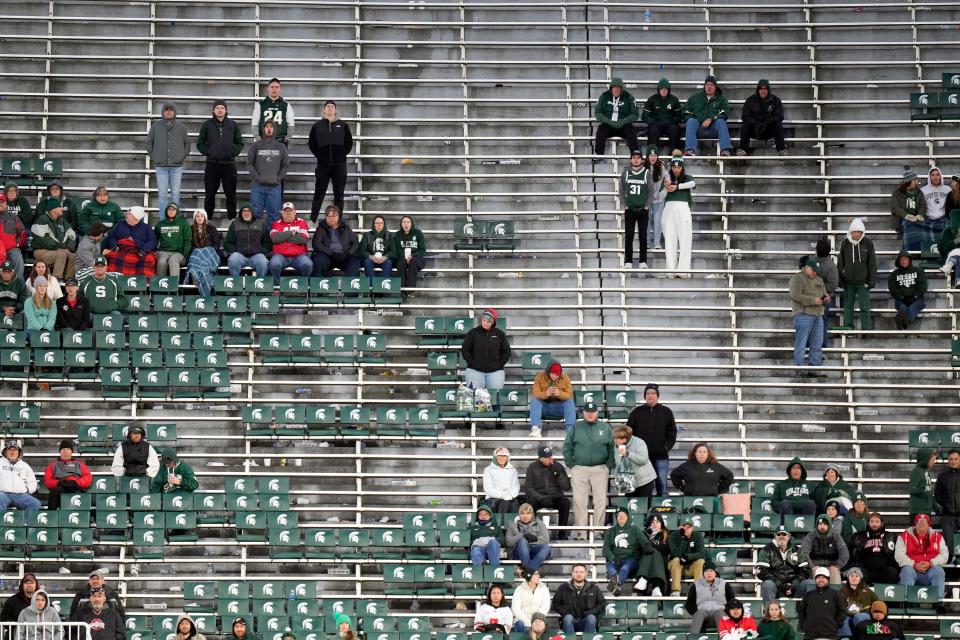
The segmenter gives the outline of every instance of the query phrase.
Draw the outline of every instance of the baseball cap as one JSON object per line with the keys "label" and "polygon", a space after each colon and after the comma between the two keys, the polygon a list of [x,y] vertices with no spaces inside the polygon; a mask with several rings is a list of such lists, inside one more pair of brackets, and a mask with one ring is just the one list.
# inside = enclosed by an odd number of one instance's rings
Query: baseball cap
{"label": "baseball cap", "polygon": [[588,402],[584,404],[583,408],[583,412],[595,412],[599,409],[597,409],[597,405],[593,402]]}
{"label": "baseball cap", "polygon": [[108,263],[106,258],[102,256],[98,256],[94,261],[94,265],[96,266],[100,265],[105,267]]}
{"label": "baseball cap", "polygon": [[548,446],[543,446],[538,449],[538,458],[548,458],[553,456],[552,447]]}
{"label": "baseball cap", "polygon": [[97,576],[103,578],[104,574],[102,570],[103,569],[97,569],[93,570],[89,575],[89,577]]}
{"label": "baseball cap", "polygon": [[286,209],[296,210],[296,209],[295,205],[291,202],[284,202],[282,206],[282,210],[288,210]]}
{"label": "baseball cap", "polygon": [[67,278],[64,282],[65,286],[79,286],[79,281],[75,278]]}
{"label": "baseball cap", "polygon": [[818,577],[821,576],[829,578],[830,576],[830,572],[828,568],[824,567],[818,567],[814,573],[814,577]]}
{"label": "baseball cap", "polygon": [[14,266],[11,260],[6,260],[1,264],[0,265],[0,270],[7,271],[14,271]]}

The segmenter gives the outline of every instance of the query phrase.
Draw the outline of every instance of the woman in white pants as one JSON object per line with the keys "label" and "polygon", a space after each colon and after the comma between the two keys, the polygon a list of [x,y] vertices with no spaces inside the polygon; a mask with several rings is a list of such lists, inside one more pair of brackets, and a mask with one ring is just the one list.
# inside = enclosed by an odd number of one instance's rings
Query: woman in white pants
{"label": "woman in white pants", "polygon": [[694,179],[685,172],[683,156],[675,154],[671,159],[670,174],[665,180],[667,192],[662,217],[662,225],[665,243],[666,269],[673,272],[676,277],[690,278],[692,242],[691,192],[695,187]]}

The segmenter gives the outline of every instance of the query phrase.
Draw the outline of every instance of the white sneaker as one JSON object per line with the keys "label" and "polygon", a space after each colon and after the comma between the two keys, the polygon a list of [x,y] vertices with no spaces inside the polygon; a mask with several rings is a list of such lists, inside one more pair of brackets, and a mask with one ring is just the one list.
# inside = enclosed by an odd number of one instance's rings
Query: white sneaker
{"label": "white sneaker", "polygon": [[71,572],[69,568],[65,567],[61,567],[58,569],[58,573],[62,575],[70,574]]}
{"label": "white sneaker", "polygon": [[939,269],[941,272],[948,276],[950,275],[953,269],[953,267],[952,263],[948,262],[947,262]]}
{"label": "white sneaker", "polygon": [[658,587],[654,587],[651,591],[651,596],[654,597],[662,597],[662,593],[660,588]]}
{"label": "white sneaker", "polygon": [[655,250],[659,250],[661,249],[661,245],[659,244],[655,244],[654,248]]}
{"label": "white sneaker", "polygon": [[641,262],[638,268],[642,270],[648,269],[649,268],[647,263],[645,262]]}
{"label": "white sneaker", "polygon": [[647,581],[644,577],[640,577],[636,582],[635,589],[642,591],[646,589],[647,585]]}
{"label": "white sneaker", "polygon": [[529,437],[535,439],[540,439],[542,436],[542,431],[541,427],[532,427],[529,434]]}
{"label": "white sneaker", "polygon": [[632,261],[631,263],[624,263],[624,269],[632,269],[633,267]]}

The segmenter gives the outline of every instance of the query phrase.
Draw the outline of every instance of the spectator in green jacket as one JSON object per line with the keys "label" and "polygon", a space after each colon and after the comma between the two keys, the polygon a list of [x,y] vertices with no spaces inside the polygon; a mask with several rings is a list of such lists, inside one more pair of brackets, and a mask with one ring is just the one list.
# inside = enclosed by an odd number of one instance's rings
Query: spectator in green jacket
{"label": "spectator in green jacket", "polygon": [[621,505],[616,511],[614,524],[604,533],[602,554],[605,560],[608,579],[607,589],[615,596],[621,595],[623,585],[634,576],[638,576],[637,590],[646,590],[648,582],[655,582],[658,588],[665,585],[665,575],[659,553],[654,557],[655,551],[649,539],[643,530],[632,522],[629,510]]}
{"label": "spectator in green jacket", "polygon": [[894,266],[894,270],[889,274],[887,282],[889,291],[894,300],[895,308],[897,312],[895,321],[898,329],[905,330],[914,322],[925,307],[924,295],[929,287],[924,270],[913,265],[912,258],[908,252],[902,250],[898,255]]}
{"label": "spectator in green jacket", "polygon": [[587,402],[583,408],[583,420],[576,422],[566,435],[563,448],[564,462],[571,471],[572,497],[575,525],[578,529],[574,538],[585,539],[584,530],[589,526],[588,517],[588,505],[592,493],[593,500],[594,527],[604,526],[609,482],[609,471],[614,467],[614,446],[612,432],[609,423],[598,420],[598,407],[592,402]]}
{"label": "spectator in green jacket", "polygon": [[910,522],[914,520],[915,516],[922,513],[931,516],[942,511],[934,496],[932,481],[930,471],[937,462],[937,454],[935,449],[925,447],[918,450],[916,454],[916,464],[910,473],[908,486]]}
{"label": "spectator in green jacket", "polygon": [[[918,173],[908,169],[902,175],[900,186],[892,194],[890,199],[891,213],[896,219],[896,228],[901,238],[903,251],[920,251],[925,243],[929,244],[937,240],[934,229],[926,221],[926,198],[919,186]],[[939,223],[935,228],[940,228]]]}
{"label": "spectator in green jacket", "polygon": [[867,530],[870,513],[867,506],[865,494],[861,491],[857,491],[854,495],[853,500],[853,505],[842,519],[842,525],[841,534],[844,541],[851,547],[853,538],[856,534]]}
{"label": "spectator in green jacket", "polygon": [[6,259],[0,266],[0,308],[5,316],[12,316],[23,311],[25,301],[28,297],[28,290],[23,281],[14,271],[15,267],[12,261]]}
{"label": "spectator in green jacket", "polygon": [[695,530],[694,522],[688,514],[681,521],[679,528],[669,533],[668,544],[670,551],[670,559],[667,567],[670,575],[671,597],[680,596],[680,589],[681,581],[684,576],[689,577],[696,581],[701,579],[705,568],[706,556],[703,534]]}
{"label": "spectator in green jacket", "polygon": [[77,245],[76,233],[67,220],[64,207],[56,203],[48,212],[40,214],[36,217],[31,229],[33,240],[32,244],[34,257],[44,262],[48,267],[52,275],[62,280],[75,275],[75,252]]}
{"label": "spectator in green jacket", "polygon": [[34,213],[30,204],[26,197],[20,194],[18,185],[14,181],[9,181],[4,186],[4,192],[9,212],[18,216],[23,224],[24,228],[29,229],[32,225],[34,217]]}
{"label": "spectator in green jacket", "polygon": [[813,492],[813,498],[817,506],[817,513],[823,513],[828,502],[835,499],[841,506],[839,515],[844,515],[852,507],[854,497],[858,492],[851,484],[844,480],[839,468],[835,463],[826,463],[822,481],[818,483]]}
{"label": "spectator in green jacket", "polygon": [[[948,223],[937,242],[937,246],[940,258],[944,263],[940,270],[950,282],[951,275],[960,260],[960,208],[948,209]],[[955,288],[960,282],[960,271],[959,269],[953,280]]]}
{"label": "spectator in green jacket", "polygon": [[505,532],[499,520],[494,517],[491,507],[485,503],[481,503],[477,510],[475,519],[469,530],[471,544],[469,554],[472,564],[480,566],[486,561],[492,567],[499,566],[501,548],[506,545]]}
{"label": "spectator in green jacket", "polygon": [[375,269],[379,267],[382,277],[389,277],[392,271],[394,259],[392,241],[392,234],[387,230],[384,216],[376,215],[373,220],[371,227],[360,239],[359,256],[366,276],[372,279],[375,274]]}
{"label": "spectator in green jacket", "polygon": [[161,463],[158,471],[151,481],[150,491],[155,493],[174,494],[188,494],[195,491],[200,487],[192,468],[186,463],[178,459],[176,452],[173,448],[159,448],[158,453]]}
{"label": "spectator in green jacket", "polygon": [[859,305],[861,330],[870,331],[873,327],[870,310],[870,290],[874,287],[877,273],[876,254],[872,241],[865,236],[865,226],[861,218],[855,218],[851,223],[845,239],[841,243],[838,256],[838,269],[843,290],[844,322],[843,329],[850,330],[854,329],[854,307]]}
{"label": "spectator in green jacket", "polygon": [[649,175],[650,170],[644,161],[643,153],[639,150],[635,150],[631,153],[629,166],[625,167],[620,177],[620,196],[624,206],[624,268],[633,268],[633,250],[635,230],[639,229],[640,233],[639,269],[648,269],[646,235],[648,225]]}
{"label": "spectator in green jacket", "polygon": [[93,199],[84,206],[78,217],[77,230],[81,235],[89,235],[92,224],[98,221],[104,225],[108,232],[114,224],[124,219],[123,213],[120,207],[110,200],[108,188],[102,185],[96,188],[93,195]]}
{"label": "spectator in green jacket", "polygon": [[[401,280],[401,288],[416,288],[420,271],[425,267],[426,244],[423,233],[415,226],[411,216],[405,215],[401,218],[400,229],[393,233],[391,238],[392,248],[390,253],[395,256],[397,270]],[[408,291],[405,295],[411,295]]]}
{"label": "spectator in green jacket", "polygon": [[596,155],[603,155],[607,140],[612,137],[618,137],[625,140],[631,153],[639,148],[636,132],[633,123],[639,119],[639,112],[635,100],[631,94],[625,90],[622,79],[618,77],[613,77],[608,88],[598,99],[594,111],[594,115],[599,124],[596,131],[594,150]]}
{"label": "spectator in green jacket", "polygon": [[91,313],[95,315],[99,315],[111,313],[119,315],[126,306],[126,297],[117,279],[108,275],[107,270],[107,259],[103,256],[99,256],[94,260],[93,275],[86,280],[82,288],[82,295],[89,301]]}
{"label": "spectator in green jacket", "polygon": [[163,218],[155,226],[154,231],[158,240],[157,253],[157,276],[174,276],[179,277],[181,269],[186,262],[191,250],[192,244],[191,226],[186,220],[178,215],[179,210],[177,202],[170,202],[165,209]]}
{"label": "spectator in green jacket", "polygon": [[786,479],[777,482],[774,492],[773,501],[777,510],[781,515],[802,514],[815,515],[817,506],[812,497],[813,491],[811,485],[807,480],[807,472],[800,458],[795,456],[788,464],[786,471],[787,475]]}
{"label": "spectator in green jacket", "polygon": [[698,138],[717,138],[721,156],[727,157],[731,155],[732,146],[727,124],[730,108],[729,104],[718,85],[715,75],[708,75],[704,82],[703,89],[689,98],[686,104],[683,115],[686,120],[685,156],[696,156],[698,145]]}
{"label": "spectator in green jacket", "polygon": [[680,126],[682,111],[680,100],[671,93],[671,84],[667,78],[661,78],[657,85],[657,91],[647,99],[641,112],[641,120],[647,124],[647,136],[649,145],[659,148],[661,138],[665,136],[669,139],[670,149],[663,154],[668,156],[675,150],[681,150],[681,131]]}
{"label": "spectator in green jacket", "polygon": [[61,180],[58,178],[52,180],[46,189],[46,195],[37,206],[36,215],[48,212],[56,204],[62,205],[64,209],[64,215],[72,228],[76,229],[79,215],[79,210],[75,201],[71,198],[65,196]]}

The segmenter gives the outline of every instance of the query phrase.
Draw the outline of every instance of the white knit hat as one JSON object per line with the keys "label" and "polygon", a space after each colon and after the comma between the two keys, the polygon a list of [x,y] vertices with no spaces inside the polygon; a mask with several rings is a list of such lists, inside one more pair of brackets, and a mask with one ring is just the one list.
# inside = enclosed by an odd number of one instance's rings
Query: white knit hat
{"label": "white knit hat", "polygon": [[134,217],[139,221],[145,221],[147,218],[147,214],[146,210],[142,207],[138,206],[133,206],[128,209],[128,213]]}

